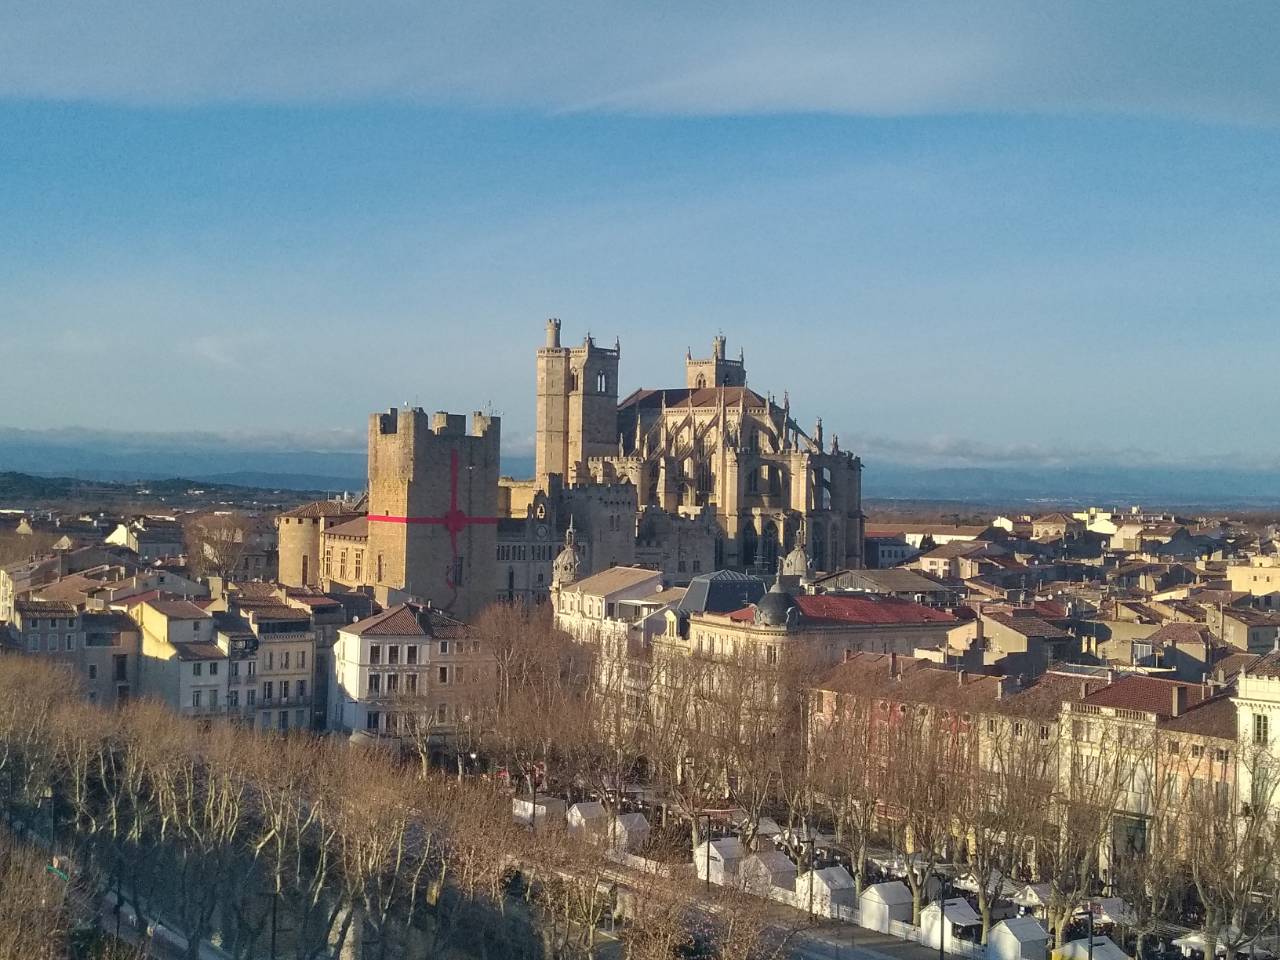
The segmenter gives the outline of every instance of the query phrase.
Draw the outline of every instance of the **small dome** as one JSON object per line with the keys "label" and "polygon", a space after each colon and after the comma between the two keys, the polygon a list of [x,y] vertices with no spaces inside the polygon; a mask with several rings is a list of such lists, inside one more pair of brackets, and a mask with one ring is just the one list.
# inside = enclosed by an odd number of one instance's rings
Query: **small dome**
{"label": "small dome", "polygon": [[786,577],[793,577],[803,581],[811,581],[813,572],[809,559],[803,544],[798,542],[782,561],[781,576]]}
{"label": "small dome", "polygon": [[782,627],[787,626],[789,613],[795,606],[794,598],[782,588],[779,581],[766,593],[756,605],[754,619],[755,624],[763,626]]}

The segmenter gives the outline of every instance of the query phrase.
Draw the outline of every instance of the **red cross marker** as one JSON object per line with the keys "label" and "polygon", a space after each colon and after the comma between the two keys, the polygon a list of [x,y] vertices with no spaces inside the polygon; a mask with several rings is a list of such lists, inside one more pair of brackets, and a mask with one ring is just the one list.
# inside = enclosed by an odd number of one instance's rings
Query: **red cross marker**
{"label": "red cross marker", "polygon": [[459,462],[457,450],[451,452],[450,469],[451,481],[449,510],[439,516],[417,517],[376,514],[369,514],[367,518],[370,522],[435,525],[443,526],[449,535],[452,561],[449,566],[446,576],[446,584],[456,592],[456,585],[453,580],[453,574],[458,556],[458,535],[467,527],[473,525],[497,525],[499,517],[475,517],[467,515],[458,505],[458,484]]}

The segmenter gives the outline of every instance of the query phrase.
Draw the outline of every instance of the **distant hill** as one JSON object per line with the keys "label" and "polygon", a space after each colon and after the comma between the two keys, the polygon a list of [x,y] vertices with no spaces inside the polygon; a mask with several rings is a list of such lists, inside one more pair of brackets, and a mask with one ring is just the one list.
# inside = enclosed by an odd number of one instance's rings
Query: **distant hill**
{"label": "distant hill", "polygon": [[[31,483],[38,477],[95,482],[127,483],[181,477],[187,482],[266,490],[318,491],[322,494],[361,491],[367,485],[365,452],[348,448],[357,441],[345,436],[331,449],[308,449],[297,439],[242,441],[210,435],[142,434],[80,430],[38,431],[0,429],[0,469],[28,475]],[[1280,471],[1247,471],[1228,466],[1191,468],[1150,465],[1119,466],[1085,463],[1071,468],[1036,464],[956,467],[911,465],[872,458],[865,461],[864,494],[866,498],[1001,504],[1051,502],[1066,505],[1137,503],[1148,505],[1274,508],[1280,505]],[[521,454],[502,456],[502,474],[518,478],[533,476],[534,457]]]}

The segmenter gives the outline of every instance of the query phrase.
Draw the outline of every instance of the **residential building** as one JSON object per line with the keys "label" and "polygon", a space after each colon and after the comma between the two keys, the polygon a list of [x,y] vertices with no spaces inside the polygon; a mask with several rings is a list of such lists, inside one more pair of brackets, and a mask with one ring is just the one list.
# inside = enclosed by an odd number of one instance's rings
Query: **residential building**
{"label": "residential building", "polygon": [[402,603],[339,630],[334,650],[334,675],[330,686],[330,729],[388,738],[410,735],[427,738],[435,749],[443,750],[469,734],[473,724],[492,703],[497,666],[484,641],[459,621],[425,604]]}
{"label": "residential building", "polygon": [[130,613],[141,630],[142,649],[139,676],[139,694],[161,700],[181,714],[199,716],[221,715],[225,711],[228,686],[228,655],[216,644],[216,625],[212,615],[189,600],[151,599],[134,605]]}

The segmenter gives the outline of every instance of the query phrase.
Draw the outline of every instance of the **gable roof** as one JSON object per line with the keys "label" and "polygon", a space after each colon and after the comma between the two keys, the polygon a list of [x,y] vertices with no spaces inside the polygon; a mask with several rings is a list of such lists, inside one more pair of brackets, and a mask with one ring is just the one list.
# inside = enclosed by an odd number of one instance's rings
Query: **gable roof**
{"label": "gable roof", "polygon": [[633,566],[615,566],[565,586],[563,590],[567,592],[574,592],[596,596],[606,596],[615,592],[640,585],[649,580],[662,577],[661,571]]}
{"label": "gable roof", "polygon": [[393,636],[434,638],[438,636],[451,637],[462,633],[465,629],[460,622],[431,607],[421,604],[407,602],[396,605],[382,612],[342,628],[340,632],[358,636]]}
{"label": "gable roof", "polygon": [[817,594],[802,594],[794,597],[794,601],[804,619],[813,622],[873,624],[894,624],[957,623],[957,619],[950,613],[897,598],[865,595]]}

